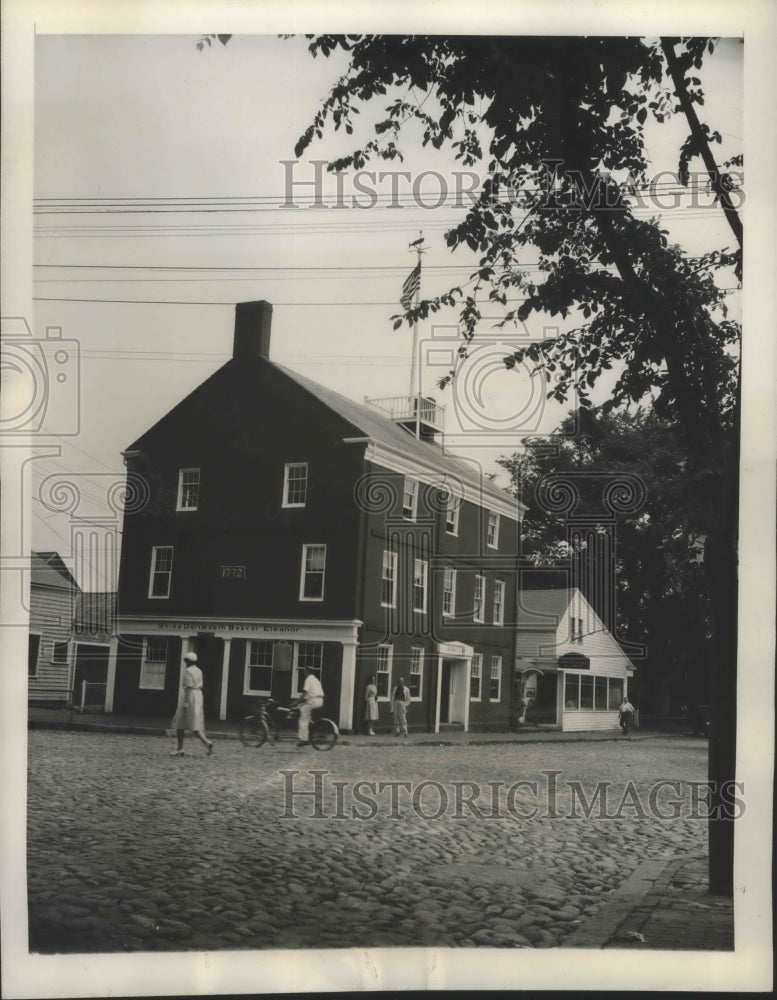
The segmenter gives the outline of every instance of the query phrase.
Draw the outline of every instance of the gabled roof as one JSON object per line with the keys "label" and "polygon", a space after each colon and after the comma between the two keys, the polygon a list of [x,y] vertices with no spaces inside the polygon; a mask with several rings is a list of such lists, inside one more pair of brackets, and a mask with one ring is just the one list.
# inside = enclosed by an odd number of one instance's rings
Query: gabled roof
{"label": "gabled roof", "polygon": [[31,552],[31,585],[68,590],[80,590],[79,586],[58,553],[54,551],[47,552]]}
{"label": "gabled roof", "polygon": [[543,628],[550,631],[555,631],[578,590],[574,588],[558,588],[560,589],[520,590],[518,596],[517,628]]}
{"label": "gabled roof", "polygon": [[496,486],[488,479],[466,464],[464,460],[443,452],[437,445],[419,439],[393,422],[368,408],[285,367],[268,362],[377,444],[402,454],[436,472],[453,475],[480,491],[484,495],[512,505],[519,512],[527,508],[510,494]]}

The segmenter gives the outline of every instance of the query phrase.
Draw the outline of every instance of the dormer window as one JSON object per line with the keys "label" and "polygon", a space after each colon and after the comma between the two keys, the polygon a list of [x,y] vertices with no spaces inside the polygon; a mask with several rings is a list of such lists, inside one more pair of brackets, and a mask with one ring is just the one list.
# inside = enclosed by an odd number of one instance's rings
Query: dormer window
{"label": "dormer window", "polygon": [[200,468],[183,468],[179,470],[176,511],[193,511],[198,510],[200,481]]}
{"label": "dormer window", "polygon": [[307,498],[308,472],[308,463],[287,463],[285,466],[283,492],[283,508],[298,507],[305,507]]}

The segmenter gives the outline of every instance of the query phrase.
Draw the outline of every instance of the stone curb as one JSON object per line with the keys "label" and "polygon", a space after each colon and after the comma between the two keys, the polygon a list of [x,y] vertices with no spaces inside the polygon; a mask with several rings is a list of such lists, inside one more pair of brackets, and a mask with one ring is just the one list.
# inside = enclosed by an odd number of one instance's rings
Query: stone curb
{"label": "stone curb", "polygon": [[635,909],[642,905],[650,892],[663,893],[667,889],[674,874],[692,858],[674,856],[643,861],[627,880],[609,898],[605,905],[587,921],[562,942],[564,947],[598,949],[604,948],[616,935],[619,929]]}
{"label": "stone curb", "polygon": [[[539,735],[529,733],[497,738],[480,737],[455,739],[437,738],[425,734],[424,738],[414,739],[412,733],[404,742],[396,738],[370,739],[356,735],[341,735],[337,746],[370,746],[374,747],[423,746],[439,747],[513,745],[537,744],[551,742],[577,743],[586,742],[622,742],[624,738],[621,734],[608,733],[600,735],[590,733],[580,734],[558,732]],[[28,720],[28,730],[41,730],[87,732],[166,737],[174,737],[174,730],[161,727],[40,720]],[[208,738],[219,740],[240,740],[239,733],[208,730]],[[654,733],[632,734],[628,739],[638,742],[643,740],[665,737],[667,733]]]}

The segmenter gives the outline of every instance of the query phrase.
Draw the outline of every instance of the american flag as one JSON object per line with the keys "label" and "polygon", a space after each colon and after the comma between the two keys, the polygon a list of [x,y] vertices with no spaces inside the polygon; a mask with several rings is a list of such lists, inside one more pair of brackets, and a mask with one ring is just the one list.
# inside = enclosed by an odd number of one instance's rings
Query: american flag
{"label": "american flag", "polygon": [[413,298],[420,286],[421,267],[420,263],[410,272],[403,285],[400,303],[404,309],[409,309]]}

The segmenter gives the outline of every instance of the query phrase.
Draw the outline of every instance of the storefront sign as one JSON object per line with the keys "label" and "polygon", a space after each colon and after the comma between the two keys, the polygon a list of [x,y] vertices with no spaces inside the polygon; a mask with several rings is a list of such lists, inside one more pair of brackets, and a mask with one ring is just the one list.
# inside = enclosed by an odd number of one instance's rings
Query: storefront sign
{"label": "storefront sign", "polygon": [[572,652],[561,655],[558,659],[558,667],[561,669],[573,669],[575,670],[590,669],[590,659],[582,653],[576,652]]}
{"label": "storefront sign", "polygon": [[257,633],[270,633],[297,634],[303,632],[303,627],[295,625],[199,621],[160,621],[155,624],[158,629],[169,631],[192,631],[196,632],[205,631],[214,632],[219,631]]}
{"label": "storefront sign", "polygon": [[291,644],[282,640],[274,643],[272,666],[274,671],[283,672],[288,672],[292,670],[293,648]]}
{"label": "storefront sign", "polygon": [[462,643],[452,643],[440,642],[438,645],[438,652],[440,656],[461,657],[471,657],[473,653],[472,648]]}

